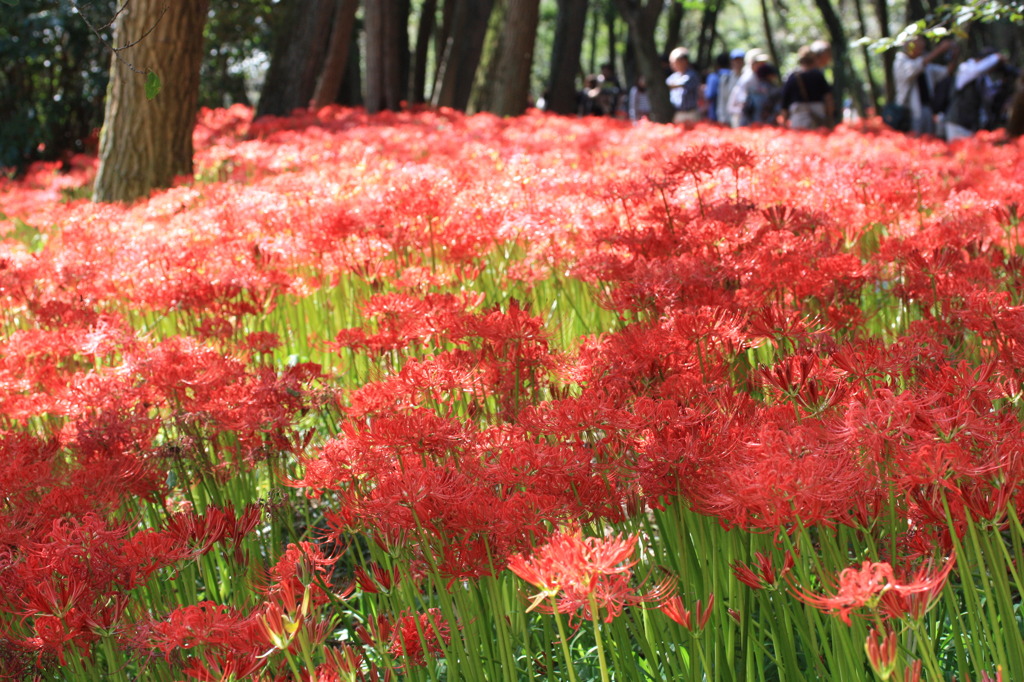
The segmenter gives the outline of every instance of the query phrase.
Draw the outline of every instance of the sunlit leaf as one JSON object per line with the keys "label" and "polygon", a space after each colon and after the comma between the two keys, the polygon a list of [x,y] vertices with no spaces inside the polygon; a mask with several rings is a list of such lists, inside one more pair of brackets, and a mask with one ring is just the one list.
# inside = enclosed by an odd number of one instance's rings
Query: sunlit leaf
{"label": "sunlit leaf", "polygon": [[148,100],[152,100],[159,94],[161,87],[161,80],[155,72],[148,72],[146,79],[146,96]]}

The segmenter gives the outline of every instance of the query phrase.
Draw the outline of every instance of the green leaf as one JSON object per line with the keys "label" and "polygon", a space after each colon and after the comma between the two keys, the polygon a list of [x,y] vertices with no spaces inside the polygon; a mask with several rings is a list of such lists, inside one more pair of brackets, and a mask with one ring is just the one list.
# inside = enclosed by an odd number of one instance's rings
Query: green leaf
{"label": "green leaf", "polygon": [[0,0],[0,2],[2,2],[7,5],[12,7],[16,7],[18,3],[18,0]]}
{"label": "green leaf", "polygon": [[146,91],[146,96],[148,100],[154,99],[158,94],[161,88],[161,82],[159,76],[154,72],[148,72],[146,79],[146,83],[145,87]]}

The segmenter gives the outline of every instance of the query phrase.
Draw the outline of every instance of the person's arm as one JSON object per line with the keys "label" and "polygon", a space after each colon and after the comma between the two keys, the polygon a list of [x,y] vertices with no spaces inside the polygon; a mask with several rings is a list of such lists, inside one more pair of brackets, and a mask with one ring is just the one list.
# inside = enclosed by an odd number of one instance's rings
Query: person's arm
{"label": "person's arm", "polygon": [[982,59],[965,61],[957,68],[956,75],[955,86],[957,90],[963,89],[967,84],[973,81],[978,77],[993,68],[1004,59],[1000,53],[996,53]]}

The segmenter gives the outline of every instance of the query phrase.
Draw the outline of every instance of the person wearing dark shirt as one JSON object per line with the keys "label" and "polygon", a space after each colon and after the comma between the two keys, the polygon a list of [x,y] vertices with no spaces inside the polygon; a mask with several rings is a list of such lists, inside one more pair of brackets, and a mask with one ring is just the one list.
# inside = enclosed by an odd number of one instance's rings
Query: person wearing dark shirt
{"label": "person wearing dark shirt", "polygon": [[805,47],[800,50],[797,69],[786,80],[782,93],[782,108],[790,128],[807,130],[831,126],[834,119],[834,100],[831,87],[822,71],[817,67],[818,59],[810,48]]}

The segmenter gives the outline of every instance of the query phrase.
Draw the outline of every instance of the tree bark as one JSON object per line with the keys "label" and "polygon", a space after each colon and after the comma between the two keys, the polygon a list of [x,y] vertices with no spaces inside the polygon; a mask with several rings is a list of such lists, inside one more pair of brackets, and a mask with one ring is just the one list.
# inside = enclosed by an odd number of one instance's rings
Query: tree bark
{"label": "tree bark", "polygon": [[318,77],[321,73],[333,23],[336,0],[293,0],[289,15],[276,39],[270,65],[255,116],[290,114],[294,109],[308,107],[313,99]]}
{"label": "tree bark", "polygon": [[402,41],[399,32],[405,30],[405,21],[407,17],[402,15],[402,6],[400,0],[366,0],[365,7],[366,53],[366,90],[365,107],[370,114],[385,110],[399,110],[403,96],[402,81]]}
{"label": "tree bark", "polygon": [[779,56],[774,37],[774,32],[771,23],[770,15],[768,7],[767,0],[761,0],[763,29],[765,34],[766,45],[773,64],[777,67],[781,67]]}
{"label": "tree bark", "polygon": [[713,54],[714,42],[716,35],[717,19],[721,8],[723,4],[722,0],[712,0],[705,3],[705,7],[702,15],[701,30],[698,43],[697,58],[697,65],[714,68],[714,58]]}
{"label": "tree bark", "polygon": [[529,88],[539,16],[539,0],[508,0],[505,11],[505,19],[499,39],[493,80],[487,85],[491,90],[490,111],[500,116],[516,116],[524,113],[529,102]]}
{"label": "tree bark", "polygon": [[[884,53],[882,57],[884,66],[885,92],[886,102],[892,102],[895,98],[895,85],[893,77],[893,66],[895,54],[890,50]],[[891,36],[888,0],[874,0],[874,6],[876,15],[881,31],[881,37],[885,38]],[[872,92],[873,104],[877,109],[878,93]],[[860,5],[861,0],[857,0],[857,14],[861,14]],[[864,22],[862,17],[860,21],[863,30]],[[867,59],[867,50],[865,46],[865,59]],[[871,84],[873,89],[875,87],[872,79]],[[908,13],[910,8],[908,3]]]}
{"label": "tree bark", "polygon": [[313,107],[320,108],[332,103],[337,99],[346,70],[354,32],[356,12],[359,5],[359,0],[337,0],[330,40],[323,66],[313,96]]}
{"label": "tree bark", "polygon": [[827,28],[831,41],[833,61],[833,95],[837,109],[842,106],[845,92],[848,88],[852,89],[853,97],[860,109],[864,110],[863,94],[859,88],[854,87],[852,68],[849,57],[849,45],[842,22],[831,0],[815,0]]}
{"label": "tree bark", "polygon": [[[168,3],[164,0],[134,0],[118,15],[115,26],[115,44],[123,45],[138,41],[133,47],[113,53],[100,148],[100,167],[95,182],[93,200],[98,201],[131,201],[147,195],[152,189],[170,186],[177,175],[192,175],[192,138],[198,101],[199,73],[203,52],[203,27],[207,17],[208,0]],[[152,101],[146,97],[146,77],[132,69],[153,71],[160,79],[161,91]]]}
{"label": "tree bark", "polygon": [[589,0],[558,0],[558,8],[551,60],[551,69],[545,96],[547,110],[558,114],[569,115],[576,113],[578,107],[577,98],[576,78],[581,72],[580,58],[585,34],[585,23]]}
{"label": "tree bark", "polygon": [[424,0],[421,10],[412,62],[408,97],[411,103],[421,103],[426,101],[426,70],[430,39],[436,28],[437,0]]}
{"label": "tree bark", "polygon": [[659,0],[615,0],[615,4],[626,21],[634,37],[637,62],[641,74],[645,76],[651,107],[651,121],[667,123],[672,121],[673,112],[659,54],[655,42],[655,31],[663,3]]}
{"label": "tree bark", "polygon": [[685,14],[685,5],[681,2],[672,2],[667,15],[666,43],[663,47],[662,54],[667,56],[672,50],[680,45],[682,41],[682,24]]}
{"label": "tree bark", "polygon": [[436,107],[449,107],[459,110],[466,110],[471,95],[476,71],[480,61],[490,16],[495,0],[456,0],[442,58],[439,64],[432,104]]}

